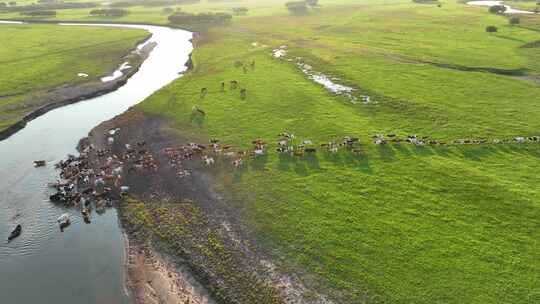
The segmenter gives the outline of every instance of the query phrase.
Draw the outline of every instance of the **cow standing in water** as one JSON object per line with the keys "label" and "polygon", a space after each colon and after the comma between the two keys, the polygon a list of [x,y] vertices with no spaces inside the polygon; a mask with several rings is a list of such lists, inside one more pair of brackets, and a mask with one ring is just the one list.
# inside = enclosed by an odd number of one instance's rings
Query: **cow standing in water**
{"label": "cow standing in water", "polygon": [[245,100],[247,96],[247,91],[244,87],[244,89],[241,89],[240,94],[242,100]]}
{"label": "cow standing in water", "polygon": [[221,82],[221,92],[224,92],[225,90],[225,82]]}
{"label": "cow standing in water", "polygon": [[255,60],[253,60],[250,65],[251,66],[251,70],[254,71],[255,69]]}

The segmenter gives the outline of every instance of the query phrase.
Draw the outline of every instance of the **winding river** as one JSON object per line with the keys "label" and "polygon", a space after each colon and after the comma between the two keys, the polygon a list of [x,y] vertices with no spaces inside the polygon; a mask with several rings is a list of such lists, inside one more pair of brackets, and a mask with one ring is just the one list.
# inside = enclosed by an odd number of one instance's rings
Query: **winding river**
{"label": "winding river", "polygon": [[[98,124],[126,111],[178,77],[187,69],[185,65],[192,50],[192,33],[182,30],[158,26],[107,24],[63,24],[57,26],[99,26],[144,29],[152,34],[152,38],[137,47],[141,48],[147,43],[158,43],[136,73],[122,87],[111,93],[57,109],[35,119],[22,130],[0,143],[0,303],[13,304],[39,303],[72,304],[98,303],[103,304],[128,302],[124,287],[124,239],[115,209],[108,209],[103,215],[92,214],[92,224],[84,225],[79,211],[65,209],[48,202],[49,189],[45,185],[58,177],[53,164],[71,154],[75,154],[77,142]],[[62,233],[56,222],[59,214],[70,212],[73,224]],[[11,243],[5,243],[9,233],[18,223],[23,226],[23,234]],[[38,159],[47,160],[48,166],[34,169],[32,162]],[[17,26],[34,26],[28,23]]]}

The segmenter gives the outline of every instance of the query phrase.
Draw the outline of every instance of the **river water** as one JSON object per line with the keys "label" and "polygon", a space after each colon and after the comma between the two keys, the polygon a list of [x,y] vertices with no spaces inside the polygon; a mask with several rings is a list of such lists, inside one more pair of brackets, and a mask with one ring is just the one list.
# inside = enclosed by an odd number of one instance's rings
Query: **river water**
{"label": "river water", "polygon": [[493,1],[482,0],[478,1],[471,1],[467,2],[468,5],[479,6],[486,6],[488,7],[498,5],[503,5],[507,8],[506,9],[505,13],[510,14],[534,14],[534,12],[516,9],[504,4],[504,1]]}
{"label": "river water", "polygon": [[[183,30],[143,25],[81,24],[68,26],[108,26],[144,29],[152,33],[152,38],[145,43],[157,42],[156,46],[137,72],[119,89],[108,94],[54,110],[32,121],[22,130],[0,143],[0,304],[53,303],[57,304],[126,303],[127,299],[124,289],[124,240],[115,209],[109,209],[102,215],[92,213],[92,224],[84,224],[79,210],[68,210],[48,202],[50,191],[45,184],[56,180],[58,172],[54,170],[53,164],[71,154],[75,154],[77,142],[98,124],[126,111],[129,107],[142,101],[154,92],[177,78],[187,69],[185,65],[192,50],[192,33]],[[65,212],[71,213],[72,225],[61,233],[55,219]],[[22,235],[10,243],[6,242],[9,233],[19,223],[23,228]],[[47,167],[33,168],[33,161],[42,159],[48,162]],[[29,23],[16,26],[34,26]]]}

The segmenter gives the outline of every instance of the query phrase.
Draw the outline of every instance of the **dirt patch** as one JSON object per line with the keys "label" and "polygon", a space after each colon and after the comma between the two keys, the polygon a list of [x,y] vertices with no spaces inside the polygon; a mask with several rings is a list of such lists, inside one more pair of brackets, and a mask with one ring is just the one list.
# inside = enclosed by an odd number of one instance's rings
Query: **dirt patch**
{"label": "dirt patch", "polygon": [[[133,49],[121,59],[129,62],[132,68],[128,70],[120,77],[112,81],[104,82],[98,79],[78,84],[67,84],[52,89],[48,91],[43,95],[35,97],[31,100],[14,105],[14,107],[20,107],[37,108],[26,115],[20,120],[5,129],[0,130],[0,140],[4,140],[25,127],[28,122],[52,110],[63,106],[99,96],[112,92],[125,84],[129,78],[137,72],[140,66],[149,55],[156,44],[150,43],[140,50]],[[135,45],[139,45],[151,37],[149,36]],[[17,108],[13,108],[10,110],[18,110]]]}
{"label": "dirt patch", "polygon": [[[81,141],[82,146],[92,144],[98,149],[109,149],[110,153],[121,159],[127,143],[131,148],[144,141],[145,154],[150,152],[158,165],[154,170],[139,172],[130,169],[130,161],[124,161],[124,184],[130,187],[128,198],[119,203],[120,218],[131,243],[152,244],[161,253],[175,258],[174,267],[186,269],[196,280],[206,288],[213,299],[219,303],[315,303],[319,304],[332,302],[312,288],[306,287],[307,274],[301,281],[298,275],[281,273],[279,265],[259,247],[248,228],[244,226],[239,211],[235,210],[229,196],[216,188],[214,168],[206,168],[198,157],[183,162],[183,168],[190,171],[189,176],[179,177],[163,150],[192,141],[203,143],[200,139],[184,137],[171,129],[166,120],[156,116],[145,115],[136,109],[132,109],[112,120],[101,124],[92,131],[88,138]],[[159,287],[148,286],[141,282],[140,273],[145,271],[144,263],[137,263],[128,270],[128,288],[141,299],[139,303],[154,303]],[[109,140],[108,130],[120,128],[112,144]],[[171,292],[162,292],[163,297],[168,297]],[[173,292],[182,294],[181,287]],[[230,162],[218,162],[227,167]],[[133,252],[135,260],[142,259]],[[187,294],[182,296],[189,297],[193,295]]]}
{"label": "dirt patch", "polygon": [[149,244],[141,244],[129,243],[127,247],[127,261],[126,268],[127,276],[126,285],[129,291],[130,299],[136,304],[149,303],[176,304],[180,303],[203,304],[211,304],[215,302],[209,298],[208,294],[187,274],[177,267],[166,257],[160,254]]}

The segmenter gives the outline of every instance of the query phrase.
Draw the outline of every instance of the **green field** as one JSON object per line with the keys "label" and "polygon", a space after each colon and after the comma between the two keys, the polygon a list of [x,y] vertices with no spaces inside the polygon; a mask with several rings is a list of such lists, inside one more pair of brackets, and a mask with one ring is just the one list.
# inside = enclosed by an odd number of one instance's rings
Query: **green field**
{"label": "green field", "polygon": [[[291,17],[279,6],[248,17],[239,18],[228,28],[211,30],[194,53],[195,70],[145,101],[141,107],[147,112],[161,114],[173,119],[177,129],[196,138],[203,136],[246,148],[253,139],[264,138],[275,148],[276,135],[285,130],[318,143],[350,135],[362,138],[364,153],[358,157],[346,152],[334,156],[319,152],[316,157],[292,158],[272,153],[239,171],[226,170],[220,173],[223,188],[233,192],[243,213],[263,243],[297,266],[318,274],[325,286],[341,295],[343,303],[381,302],[396,303],[532,303],[540,301],[540,193],[537,186],[540,152],[537,145],[414,147],[407,145],[374,146],[368,138],[377,133],[420,134],[446,140],[473,137],[499,138],[540,133],[540,88],[537,84],[510,76],[437,67],[425,62],[506,70],[528,69],[529,75],[540,75],[540,49],[521,47],[540,39],[535,15],[522,21],[536,30],[508,26],[507,17],[488,14],[485,8],[474,8],[451,2],[440,8],[433,5],[416,5],[406,1],[362,1],[354,6],[351,1],[321,1],[323,7],[308,17]],[[332,75],[372,96],[379,103],[370,105],[352,104],[345,98],[335,96],[308,80],[292,63],[271,58],[271,49],[284,44],[288,46],[290,57],[301,57],[317,70]],[[235,79],[248,91],[248,98],[243,102],[236,91],[219,92],[219,82]],[[246,74],[234,65],[235,60],[251,63],[254,59],[257,67]],[[207,112],[205,119],[193,119],[191,109],[195,104]],[[211,91],[203,101],[198,98],[198,89],[208,87]],[[499,32],[490,36],[484,30],[487,25],[499,26]],[[252,47],[253,41],[269,47]]]}
{"label": "green field", "polygon": [[[148,34],[144,31],[140,30],[60,26],[52,25],[5,25],[0,25],[1,36],[3,41],[9,41],[9,47],[0,47],[0,61],[2,68],[0,75],[0,131],[17,121],[40,105],[35,102],[36,97],[45,94],[48,90],[61,85],[79,83],[97,79],[113,71],[121,63],[120,58],[125,55],[136,43]],[[77,73],[87,73],[89,77],[79,77]]]}
{"label": "green field", "polygon": [[[540,86],[532,80],[540,76],[540,16],[521,16],[520,26],[509,26],[507,16],[488,14],[486,7],[471,7],[455,1],[443,1],[442,7],[402,0],[320,0],[320,7],[307,16],[290,16],[281,1],[246,1],[179,6],[187,12],[227,11],[234,6],[250,6],[249,16],[236,17],[230,26],[211,29],[200,37],[193,55],[195,69],[140,104],[139,109],[169,118],[178,132],[193,139],[218,138],[223,142],[247,149],[255,138],[265,139],[274,151],[277,134],[285,130],[317,144],[353,135],[361,138],[363,152],[358,156],[345,151],[333,155],[321,152],[309,157],[279,156],[274,152],[252,161],[243,169],[219,171],[220,188],[232,194],[237,208],[262,245],[291,267],[309,271],[317,277],[323,293],[328,293],[342,303],[540,303],[540,144],[522,144],[416,147],[408,144],[376,146],[369,140],[374,134],[425,135],[449,142],[459,138],[507,138],[540,135]],[[336,96],[310,80],[293,63],[271,57],[272,48],[287,44],[290,58],[301,57],[316,70],[337,78],[377,101],[371,104],[351,104],[347,98]],[[113,21],[168,22],[161,8],[129,8],[133,13]],[[221,81],[237,80],[247,91],[247,100],[241,100],[238,91],[219,92]],[[60,11],[57,19],[91,20],[86,10]],[[255,70],[234,67],[237,60],[246,64],[256,61]],[[193,105],[205,110],[206,117],[193,117]],[[487,25],[498,26],[498,32],[490,35],[484,31]],[[464,71],[471,68],[496,70],[500,73]],[[205,86],[210,93],[202,100],[198,93]],[[522,70],[520,77],[503,74]]]}

